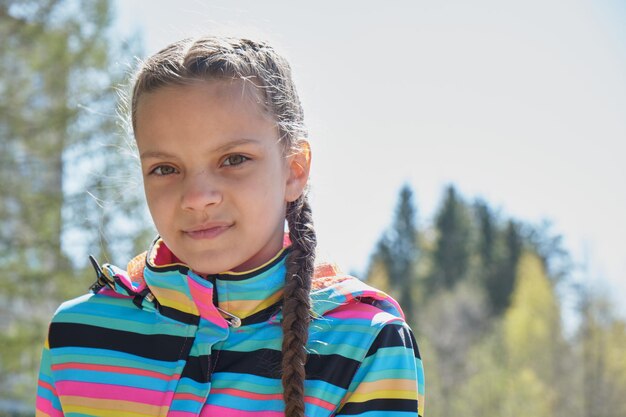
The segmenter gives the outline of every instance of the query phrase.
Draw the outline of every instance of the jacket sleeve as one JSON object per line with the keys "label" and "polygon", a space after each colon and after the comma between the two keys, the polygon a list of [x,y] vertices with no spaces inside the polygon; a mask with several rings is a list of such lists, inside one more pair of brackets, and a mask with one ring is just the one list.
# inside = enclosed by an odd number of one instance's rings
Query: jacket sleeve
{"label": "jacket sleeve", "polygon": [[52,375],[50,351],[48,342],[47,340],[43,350],[38,380],[36,404],[36,417],[59,417],[63,416],[63,412],[57,393],[54,380]]}
{"label": "jacket sleeve", "polygon": [[403,322],[394,322],[385,324],[376,337],[353,379],[346,395],[336,416],[398,417],[419,416],[424,416],[424,373],[420,353],[411,329]]}

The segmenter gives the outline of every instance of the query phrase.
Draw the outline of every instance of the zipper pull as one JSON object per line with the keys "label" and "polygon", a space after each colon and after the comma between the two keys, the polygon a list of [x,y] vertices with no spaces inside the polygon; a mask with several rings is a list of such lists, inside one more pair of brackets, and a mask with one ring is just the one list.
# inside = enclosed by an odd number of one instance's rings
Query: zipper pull
{"label": "zipper pull", "polygon": [[240,327],[241,325],[241,319],[238,317],[218,307],[216,307],[218,311],[220,311],[225,317],[224,317],[231,327],[236,328]]}

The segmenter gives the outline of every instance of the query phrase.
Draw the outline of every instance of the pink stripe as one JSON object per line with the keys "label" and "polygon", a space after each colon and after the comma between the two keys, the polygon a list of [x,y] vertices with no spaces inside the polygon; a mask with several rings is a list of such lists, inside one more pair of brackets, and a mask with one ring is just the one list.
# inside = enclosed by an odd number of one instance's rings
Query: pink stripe
{"label": "pink stripe", "polygon": [[380,313],[381,309],[368,304],[362,303],[352,303],[354,304],[344,305],[328,313],[327,316],[331,317],[342,318],[354,318],[371,320],[375,315]]}
{"label": "pink stripe", "polygon": [[306,398],[305,396],[305,402],[324,408],[328,410],[334,410],[336,407],[336,405],[326,401],[319,399],[319,398],[307,396]]}
{"label": "pink stripe", "polygon": [[37,397],[36,404],[36,417],[41,416],[41,412],[51,417],[63,417],[63,412],[54,408],[54,407],[51,401],[41,397]]}
{"label": "pink stripe", "polygon": [[38,381],[38,386],[45,389],[50,391],[56,396],[57,394],[55,389],[51,384],[41,380]]}
{"label": "pink stripe", "polygon": [[[187,277],[190,293],[202,317],[214,324],[222,328],[228,328],[228,323],[222,317],[216,308],[212,303],[212,298],[213,290],[202,286],[191,278]],[[211,304],[205,303],[204,300],[211,301]]]}
{"label": "pink stripe", "polygon": [[65,396],[81,396],[87,398],[107,399],[116,400],[128,401],[159,406],[166,406],[171,403],[173,395],[173,391],[158,391],[131,387],[120,385],[67,381],[61,381],[56,384],[60,395]]}
{"label": "pink stripe", "polygon": [[98,294],[100,294],[108,296],[114,298],[130,298],[130,296],[120,294],[109,288],[105,287],[99,291]]}
{"label": "pink stripe", "polygon": [[348,300],[353,300],[356,296],[351,293],[360,293],[356,297],[363,298],[371,298],[377,300],[383,300],[393,305],[400,313],[403,319],[405,318],[404,314],[400,306],[397,301],[383,292],[372,288],[360,291],[361,287],[358,282],[359,281],[355,280],[344,287],[341,292]]}
{"label": "pink stripe", "polygon": [[284,412],[270,411],[246,411],[212,405],[213,404],[208,404],[203,407],[200,417],[220,416],[239,417],[284,417]]}
{"label": "pink stripe", "polygon": [[137,369],[136,368],[116,366],[109,365],[87,364],[72,362],[62,364],[52,365],[52,370],[75,369],[96,371],[143,376],[151,377],[163,380],[175,380],[179,379],[179,374],[174,374],[170,376],[165,374],[153,371]]}

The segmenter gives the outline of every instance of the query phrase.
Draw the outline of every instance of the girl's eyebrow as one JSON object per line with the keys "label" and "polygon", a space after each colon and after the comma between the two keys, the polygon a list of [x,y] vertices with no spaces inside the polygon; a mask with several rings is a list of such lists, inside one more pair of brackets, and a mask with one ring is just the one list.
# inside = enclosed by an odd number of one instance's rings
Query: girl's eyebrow
{"label": "girl's eyebrow", "polygon": [[213,149],[213,152],[224,152],[241,145],[250,144],[259,144],[259,141],[255,139],[247,138],[243,138],[239,139],[228,142]]}
{"label": "girl's eyebrow", "polygon": [[176,158],[176,156],[162,151],[146,151],[140,154],[140,158],[141,160],[149,158],[164,159],[171,159]]}
{"label": "girl's eyebrow", "polygon": [[[225,152],[235,147],[247,144],[254,144],[258,145],[260,141],[254,139],[244,138],[228,142],[213,149],[211,152]],[[140,159],[142,160],[150,158],[163,159],[173,159],[177,158],[176,155],[172,154],[162,151],[156,150],[151,151],[146,151],[140,154]]]}

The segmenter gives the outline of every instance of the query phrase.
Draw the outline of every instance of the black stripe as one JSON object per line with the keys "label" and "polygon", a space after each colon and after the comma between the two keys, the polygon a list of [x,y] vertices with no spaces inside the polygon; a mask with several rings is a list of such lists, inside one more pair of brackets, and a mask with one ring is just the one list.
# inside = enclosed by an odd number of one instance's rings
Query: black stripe
{"label": "black stripe", "polygon": [[[281,379],[281,365],[282,353],[276,350],[268,349],[260,349],[252,352],[240,352],[223,350],[215,353],[217,360],[215,372],[227,372],[247,374],[268,378]],[[306,376],[307,380],[321,380],[342,388],[347,389],[360,364],[359,362],[339,355],[318,355],[310,354],[305,365]]]}
{"label": "black stripe", "polygon": [[418,345],[416,340],[412,331],[409,331],[410,337],[411,337],[412,345],[414,353],[415,358],[420,359],[421,361],[421,357]]}
{"label": "black stripe", "polygon": [[382,411],[413,412],[417,416],[418,404],[417,400],[397,399],[375,399],[369,401],[354,403],[347,403],[342,407],[337,416],[344,415],[352,415],[375,411]]}
{"label": "black stripe", "polygon": [[175,264],[164,266],[158,266],[152,265],[148,262],[146,262],[146,267],[152,271],[157,273],[162,272],[167,272],[176,271],[183,275],[187,275],[189,271],[189,267],[185,265],[181,264]]}
{"label": "black stripe", "polygon": [[351,359],[335,354],[325,355],[309,354],[307,360],[305,367],[307,379],[321,380],[342,388],[347,389],[360,365],[359,361]]}
{"label": "black stripe", "polygon": [[420,358],[415,339],[412,332],[404,325],[392,323],[384,326],[378,334],[371,346],[366,356],[367,357],[371,356],[377,353],[378,349],[392,347],[405,347],[413,349],[416,358]]}
{"label": "black stripe", "polygon": [[222,350],[214,353],[217,359],[214,372],[224,372],[243,373],[276,379],[281,379],[280,367],[282,352],[269,349],[260,349],[252,352],[242,352]]}
{"label": "black stripe", "polygon": [[160,304],[157,304],[157,307],[160,313],[165,316],[183,323],[193,325],[199,325],[200,317],[193,314],[187,313],[170,307],[164,306]]}
{"label": "black stripe", "polygon": [[241,320],[241,325],[249,325],[264,322],[268,320],[275,314],[279,311],[282,306],[282,300],[270,306],[247,317]]}
{"label": "black stripe", "polygon": [[198,357],[192,355],[188,358],[180,378],[185,377],[197,382],[202,383],[210,382],[210,377],[209,371],[211,364],[211,355],[202,355]]}
{"label": "black stripe", "polygon": [[146,358],[167,361],[176,361],[188,355],[193,339],[183,337],[161,334],[142,334],[75,323],[54,322],[50,325],[49,336],[50,348],[79,347],[102,349],[124,352]]}

